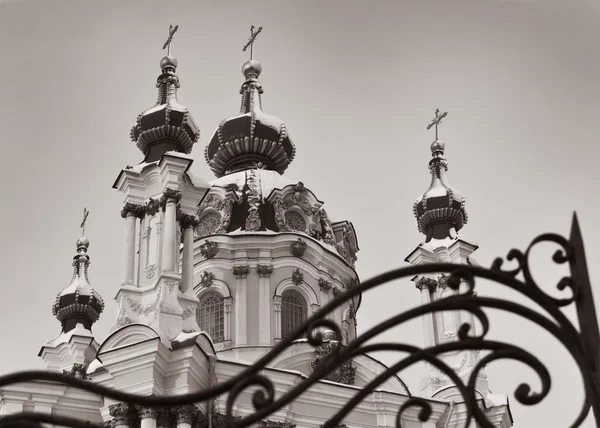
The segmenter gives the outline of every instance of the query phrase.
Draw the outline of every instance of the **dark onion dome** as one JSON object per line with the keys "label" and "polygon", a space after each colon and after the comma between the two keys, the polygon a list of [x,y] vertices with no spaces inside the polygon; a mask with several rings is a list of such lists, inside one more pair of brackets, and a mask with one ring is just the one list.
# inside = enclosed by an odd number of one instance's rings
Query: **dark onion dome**
{"label": "dark onion dome", "polygon": [[58,294],[53,305],[52,310],[53,315],[61,322],[63,332],[67,332],[75,328],[79,322],[86,328],[91,331],[92,324],[96,322],[104,309],[104,302],[102,298],[91,286],[89,282],[87,273],[89,264],[89,257],[86,253],[89,246],[89,240],[83,236],[77,242],[77,254],[73,259],[74,272],[73,277],[69,285]]}
{"label": "dark onion dome", "polygon": [[177,99],[177,90],[180,86],[179,79],[176,74],[177,60],[174,56],[168,55],[161,60],[160,65],[162,71],[161,75],[157,78],[158,98],[155,104],[138,115],[136,122],[131,131],[131,139],[143,153],[145,157],[144,162],[150,162],[157,161],[166,151],[176,151],[189,154],[200,135],[200,130],[186,106],[180,105]]}
{"label": "dark onion dome", "polygon": [[276,171],[282,174],[295,157],[295,147],[288,134],[285,123],[277,117],[262,112],[262,104],[261,95],[263,91],[261,84],[257,79],[263,69],[257,60],[250,60],[244,64],[242,71],[246,79],[239,92],[242,96],[241,107],[239,115],[222,121],[205,150],[205,158],[208,164],[217,177],[221,177],[227,174],[260,165],[266,169]]}
{"label": "dark onion dome", "polygon": [[451,237],[467,223],[468,217],[465,208],[465,198],[459,190],[451,187],[446,178],[448,167],[447,161],[444,157],[445,144],[442,140],[436,139],[431,146],[432,158],[429,163],[429,167],[432,178],[428,190],[414,202],[413,211],[416,218],[419,232],[426,234],[426,243],[433,239],[442,239]]}

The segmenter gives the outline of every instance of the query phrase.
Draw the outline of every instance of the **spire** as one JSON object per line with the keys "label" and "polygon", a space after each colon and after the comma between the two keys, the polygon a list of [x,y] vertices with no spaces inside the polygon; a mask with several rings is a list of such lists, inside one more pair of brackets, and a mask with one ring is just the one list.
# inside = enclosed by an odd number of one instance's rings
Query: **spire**
{"label": "spire", "polygon": [[277,117],[264,113],[262,109],[262,86],[258,79],[262,71],[262,66],[257,60],[253,59],[253,47],[257,36],[262,30],[262,26],[255,31],[252,25],[251,35],[243,50],[250,48],[250,60],[243,65],[242,70],[245,80],[241,87],[240,92],[242,96],[240,112],[237,116],[223,120],[205,150],[205,158],[212,171],[219,177],[234,172],[258,167],[283,173],[292,161],[295,155],[295,147],[288,134],[285,123]]}
{"label": "spire", "polygon": [[439,138],[438,127],[447,112],[441,114],[437,108],[433,121],[425,128],[428,130],[435,125],[436,138],[431,145],[432,158],[429,162],[429,168],[431,175],[431,184],[425,193],[418,198],[413,207],[413,211],[417,221],[418,231],[426,235],[426,243],[433,239],[455,238],[457,233],[467,222],[468,217],[465,208],[465,198],[458,189],[451,187],[447,180],[446,175],[448,168],[448,163],[444,156],[445,142]]}
{"label": "spire", "polygon": [[178,25],[174,26],[169,27],[169,35],[162,48],[167,50],[167,54],[160,62],[161,73],[157,79],[158,96],[155,104],[138,115],[136,122],[131,131],[131,139],[145,155],[144,162],[151,162],[159,160],[166,151],[176,151],[189,154],[200,135],[199,129],[188,109],[178,102],[177,90],[180,86],[179,79],[176,73],[178,62],[176,57],[171,55],[171,47],[174,35],[178,29]]}
{"label": "spire", "polygon": [[53,315],[61,322],[63,334],[75,328],[77,324],[81,324],[87,329],[91,331],[91,327],[98,319],[104,308],[104,302],[100,295],[91,287],[88,277],[88,270],[90,259],[87,254],[87,250],[89,246],[89,240],[84,236],[85,226],[89,212],[88,210],[84,208],[84,216],[81,225],[82,233],[76,244],[77,252],[73,260],[74,272],[70,284],[61,291],[57,296],[53,305],[52,310]]}

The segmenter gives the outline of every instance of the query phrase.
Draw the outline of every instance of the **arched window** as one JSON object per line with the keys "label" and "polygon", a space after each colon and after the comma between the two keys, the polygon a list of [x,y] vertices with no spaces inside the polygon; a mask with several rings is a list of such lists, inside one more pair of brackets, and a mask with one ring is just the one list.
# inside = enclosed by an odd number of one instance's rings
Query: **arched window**
{"label": "arched window", "polygon": [[202,297],[199,304],[197,312],[197,320],[201,330],[209,334],[213,342],[220,342],[224,340],[224,298],[218,293],[211,292]]}
{"label": "arched window", "polygon": [[210,235],[214,233],[218,230],[221,225],[222,218],[220,213],[214,212],[209,212],[200,218],[198,226],[196,228],[196,232],[199,237],[202,237]]}
{"label": "arched window", "polygon": [[295,211],[287,211],[284,216],[287,225],[292,231],[301,232],[306,232],[307,225],[305,220],[303,216]]}
{"label": "arched window", "polygon": [[306,301],[300,293],[294,290],[287,290],[282,294],[281,307],[281,328],[282,338],[284,338],[295,331],[307,318],[307,305]]}

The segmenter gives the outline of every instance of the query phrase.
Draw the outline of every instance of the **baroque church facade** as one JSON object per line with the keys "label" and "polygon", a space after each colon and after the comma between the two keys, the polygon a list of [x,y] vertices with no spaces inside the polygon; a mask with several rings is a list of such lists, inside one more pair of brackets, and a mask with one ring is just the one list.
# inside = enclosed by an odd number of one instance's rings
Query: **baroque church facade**
{"label": "baroque church facade", "polygon": [[[170,54],[161,59],[157,102],[138,116],[130,136],[145,157],[141,164],[121,170],[112,187],[123,193],[124,251],[121,283],[116,294],[117,312],[112,320],[111,334],[102,341],[93,336],[92,327],[104,310],[104,302],[88,280],[89,240],[83,236],[77,241],[72,282],[57,295],[51,311],[61,324],[61,334],[44,344],[39,353],[49,371],[67,373],[110,388],[142,395],[179,395],[204,390],[229,380],[257,361],[327,303],[359,282],[355,267],[359,248],[356,231],[350,221],[330,218],[316,192],[299,182],[292,182],[283,175],[294,158],[296,149],[284,122],[262,109],[261,63],[253,59],[242,67],[241,106],[239,113],[222,121],[204,150],[204,158],[217,179],[207,182],[188,172],[198,153],[192,153],[201,133],[189,110],[178,101],[177,59]],[[222,427],[226,396],[205,403],[160,410],[129,405],[69,386],[46,382],[8,386],[0,390],[0,416],[23,411],[70,416],[118,428]],[[436,262],[475,263],[471,255],[478,247],[461,239],[457,233],[467,221],[464,196],[447,182],[443,140],[435,139],[429,164],[432,184],[413,206],[419,229],[426,238],[405,260],[414,265]],[[419,407],[411,407],[403,413],[402,427],[444,428],[465,426],[466,409],[455,387],[436,368],[429,367],[419,391],[411,391],[398,375],[388,378],[346,417],[341,426],[353,428],[394,426],[397,411],[413,394],[429,399],[433,411],[428,422],[419,421]],[[359,390],[387,369],[385,365],[367,354],[360,354],[279,410],[258,423],[258,427],[318,428]],[[340,338],[325,330],[325,343],[315,349],[305,338],[294,341],[261,372],[272,381],[279,396],[310,375],[331,350],[348,344],[357,337],[356,322],[360,307],[360,297],[356,297],[327,316],[342,329]],[[472,315],[461,312],[446,312],[423,317],[425,347],[457,339],[458,328],[464,323],[474,326]],[[492,394],[483,371],[476,382],[481,405],[495,427],[504,428],[513,425],[506,396]],[[442,275],[420,275],[413,279],[423,304],[453,294]],[[462,379],[468,377],[479,360],[478,352],[462,351],[443,357]],[[240,393],[232,411],[236,418],[254,413],[251,391]]]}

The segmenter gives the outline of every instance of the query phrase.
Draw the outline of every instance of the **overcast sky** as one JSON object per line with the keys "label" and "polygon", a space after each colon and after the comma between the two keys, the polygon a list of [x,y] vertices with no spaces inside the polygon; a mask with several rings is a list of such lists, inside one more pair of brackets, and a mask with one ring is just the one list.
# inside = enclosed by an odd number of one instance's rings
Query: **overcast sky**
{"label": "overcast sky", "polygon": [[[37,354],[43,343],[59,334],[60,324],[50,315],[53,298],[69,281],[83,207],[90,209],[87,230],[91,255],[90,280],[108,303],[94,330],[99,341],[104,340],[115,317],[114,297],[119,286],[125,224],[119,214],[124,196],[110,188],[122,167],[142,161],[142,155],[128,137],[136,116],[156,100],[155,81],[169,24],[179,24],[172,51],[179,59],[180,102],[189,107],[203,133],[194,151],[193,173],[208,180],[213,177],[203,159],[203,149],[222,118],[238,113],[242,63],[249,57],[242,51],[251,24],[265,26],[255,46],[255,58],[262,62],[263,108],[285,120],[298,151],[287,176],[304,182],[325,204],[333,220],[351,220],[357,231],[360,248],[357,270],[363,279],[404,264],[403,259],[421,242],[411,204],[429,185],[428,163],[433,132],[424,130],[436,108],[449,112],[440,129],[449,163],[449,181],[466,195],[469,220],[461,235],[481,246],[473,257],[486,266],[513,247],[524,249],[531,239],[544,231],[568,234],[572,211],[577,210],[583,231],[592,281],[600,281],[600,231],[596,218],[599,207],[597,166],[600,150],[596,134],[600,88],[600,7],[597,1],[414,0],[410,1],[249,1],[241,2],[175,1],[0,1],[0,141],[2,146],[0,234],[4,278],[0,298],[1,371],[44,367]],[[582,399],[580,378],[566,352],[538,328],[507,314],[493,314],[491,336],[524,345],[546,362],[553,375],[552,393],[542,404],[527,409],[516,402],[512,393],[521,381],[529,381],[536,390],[540,383],[531,371],[516,363],[495,363],[487,368],[492,391],[509,393],[516,427],[567,426],[574,418]],[[406,279],[366,294],[358,315],[359,332],[420,302],[419,291]],[[550,263],[550,246],[536,256],[534,274],[547,291],[560,296],[553,286],[565,272]],[[383,337],[421,344],[422,325],[416,321]],[[423,372],[420,368],[400,374],[417,394]],[[517,298],[494,285],[480,283],[477,292]]]}

